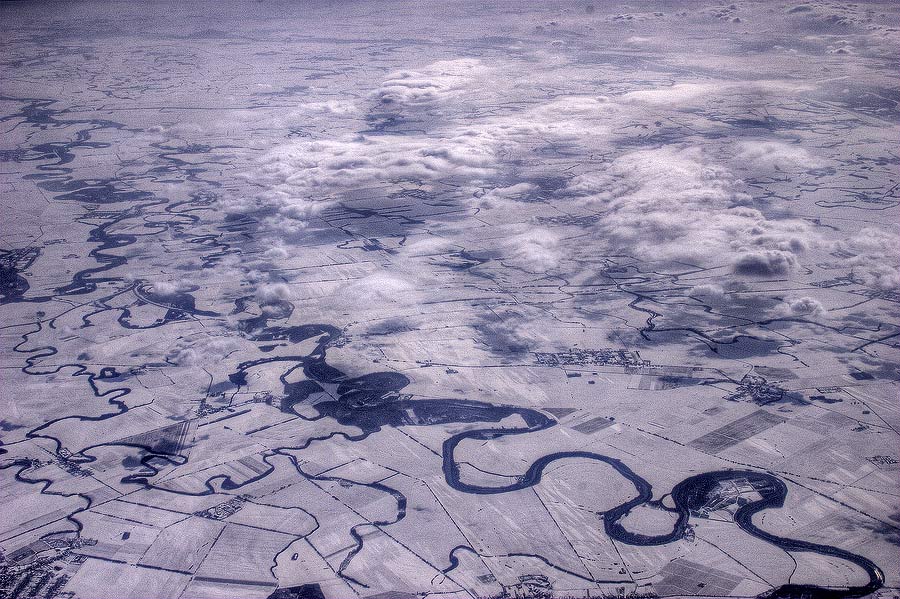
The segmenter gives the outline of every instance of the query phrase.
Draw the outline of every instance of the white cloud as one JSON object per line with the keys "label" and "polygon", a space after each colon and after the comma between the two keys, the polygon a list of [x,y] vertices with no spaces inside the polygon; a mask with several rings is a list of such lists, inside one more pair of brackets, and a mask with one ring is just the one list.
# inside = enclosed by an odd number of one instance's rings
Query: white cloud
{"label": "white cloud", "polygon": [[510,186],[494,188],[483,193],[477,192],[471,203],[480,208],[490,209],[495,208],[504,208],[508,210],[514,210],[516,202],[524,200],[539,188],[531,183],[519,183]]}
{"label": "white cloud", "polygon": [[777,141],[759,140],[739,142],[736,157],[736,163],[748,166],[757,170],[778,170],[782,171],[797,170],[805,170],[822,167],[823,163],[815,158],[805,149],[797,145]]}
{"label": "white cloud", "polygon": [[150,291],[157,296],[166,297],[170,297],[191,289],[190,285],[183,281],[158,281],[150,283]]}
{"label": "white cloud", "polygon": [[[343,193],[354,189],[389,186],[401,181],[431,182],[450,180],[474,190],[501,173],[509,171],[516,157],[530,152],[534,146],[563,141],[593,140],[608,134],[610,119],[619,109],[603,97],[570,96],[557,99],[511,116],[482,119],[463,126],[417,135],[350,135],[336,139],[304,140],[278,145],[260,158],[257,166],[244,177],[261,191],[254,196],[239,195],[221,201],[221,208],[232,215],[274,209],[276,215],[265,222],[267,228],[285,229],[285,235],[295,235],[309,218],[340,200]],[[479,73],[482,69],[476,61],[451,61],[432,65],[427,70],[453,79],[455,85],[464,87],[472,82],[461,74]],[[499,202],[528,192],[527,184],[520,183],[490,192],[485,202]],[[402,78],[407,83],[416,79]]]}
{"label": "white cloud", "polygon": [[256,291],[255,298],[258,304],[263,306],[285,300],[290,298],[292,294],[290,288],[286,284],[280,283],[271,283],[260,286]]}
{"label": "white cloud", "polygon": [[504,252],[504,261],[508,257],[510,261],[530,271],[544,271],[558,266],[562,256],[560,245],[560,240],[557,234],[547,229],[538,227],[529,227],[524,231],[506,238],[502,244]]}
{"label": "white cloud", "polygon": [[810,297],[800,297],[802,298],[791,299],[785,302],[782,307],[781,311],[784,315],[816,318],[820,318],[826,315],[827,311],[819,301]]}
{"label": "white cloud", "polygon": [[896,231],[888,231],[871,227],[865,227],[848,239],[838,241],[833,244],[833,253],[841,258],[839,264],[851,267],[854,276],[868,286],[879,290],[894,291],[900,289],[900,235]]}
{"label": "white cloud", "polygon": [[353,115],[359,112],[359,108],[355,102],[348,100],[326,100],[328,101],[312,102],[304,104],[301,110],[290,114],[290,117],[304,116],[309,113],[313,113],[343,116]]}
{"label": "white cloud", "polygon": [[697,100],[720,94],[729,88],[730,84],[724,83],[685,83],[677,84],[667,87],[629,92],[620,96],[619,101],[626,103],[641,103],[655,105],[674,105],[691,103]]}
{"label": "white cloud", "polygon": [[531,107],[522,113],[489,121],[485,126],[488,132],[496,138],[522,144],[530,144],[541,142],[580,141],[589,144],[609,136],[612,124],[616,124],[616,118],[622,111],[622,106],[612,102],[605,96],[588,97],[584,96],[563,96],[546,103]]}
{"label": "white cloud", "polygon": [[[679,107],[723,95],[771,92],[793,92],[807,89],[796,84],[774,81],[747,82],[711,81],[629,93],[612,102],[608,97],[564,96],[502,116],[475,119],[462,126],[449,126],[413,135],[344,136],[334,139],[296,141],[278,146],[266,154],[247,179],[262,190],[252,198],[233,198],[223,203],[226,210],[237,212],[265,209],[271,214],[262,222],[272,235],[287,242],[303,233],[311,217],[358,189],[388,189],[409,180],[424,185],[452,182],[473,207],[492,209],[493,218],[527,219],[521,204],[539,189],[533,182],[542,174],[533,160],[533,150],[543,145],[559,143],[585,151],[615,141],[611,132],[648,104]],[[818,237],[804,221],[770,218],[750,205],[754,204],[741,179],[699,147],[672,146],[623,153],[600,169],[577,176],[558,195],[558,200],[602,216],[592,231],[594,240],[610,249],[623,250],[645,260],[677,260],[710,265],[732,264],[736,273],[751,276],[785,276],[795,268],[802,253],[818,243]],[[373,94],[382,101],[405,106],[430,106],[472,91],[488,70],[477,59],[439,62],[391,75]],[[549,229],[510,232],[505,242],[487,243],[509,260],[531,270],[555,269],[574,250]],[[716,147],[716,156],[732,155],[737,169],[809,169],[821,163],[804,148],[778,140],[743,141],[725,153]],[[277,259],[284,253],[273,249],[270,258]]]}
{"label": "white cloud", "polygon": [[798,264],[797,258],[790,252],[779,250],[762,250],[758,251],[744,252],[735,257],[733,261],[734,272],[737,274],[765,278],[787,276]]}
{"label": "white cloud", "polygon": [[702,284],[692,287],[689,292],[689,295],[693,297],[701,298],[706,301],[721,301],[725,296],[725,291],[721,286],[714,284]]}
{"label": "white cloud", "polygon": [[463,247],[449,239],[438,237],[424,237],[410,242],[404,245],[401,250],[402,256],[414,258],[421,257],[427,257],[451,252],[458,251]]}
{"label": "white cloud", "polygon": [[287,258],[290,254],[289,250],[283,245],[277,242],[273,246],[269,248],[263,253],[264,257],[274,260],[282,259]]}
{"label": "white cloud", "polygon": [[417,288],[415,281],[404,273],[397,272],[397,269],[379,271],[341,286],[327,299],[329,306],[335,311],[350,314],[356,319],[363,320],[374,312],[392,311],[394,315],[399,316],[404,308],[408,308],[417,304],[421,297],[421,293]]}
{"label": "white cloud", "polygon": [[204,336],[180,339],[169,351],[166,357],[166,361],[179,366],[200,366],[209,365],[214,366],[223,359],[239,349],[239,343],[233,338],[218,336]]}
{"label": "white cloud", "polygon": [[425,137],[356,137],[340,140],[298,142],[277,147],[265,155],[247,178],[264,189],[252,203],[242,199],[229,205],[236,211],[257,209],[262,206],[272,206],[284,218],[302,221],[339,200],[342,192],[363,187],[387,185],[399,180],[430,181],[455,177],[471,180],[487,176],[494,172],[497,162],[492,140],[476,133],[464,132],[448,139],[433,139]]}
{"label": "white cloud", "polygon": [[737,268],[748,273],[754,268],[749,264],[758,258],[781,272],[781,266],[797,264],[795,254],[802,252],[814,241],[806,223],[792,219],[769,220],[759,210],[746,206],[752,199],[742,189],[742,183],[723,167],[716,164],[699,148],[664,147],[656,149],[632,152],[615,159],[605,170],[574,177],[562,196],[575,195],[584,205],[605,212],[597,225],[607,242],[647,260],[683,260],[697,263],[726,262],[737,259],[742,263]]}
{"label": "white cloud", "polygon": [[776,93],[785,96],[810,90],[809,86],[786,81],[768,80],[739,82],[729,81],[712,81],[685,83],[679,83],[669,86],[625,93],[617,98],[620,102],[660,106],[678,107],[704,104],[708,101],[718,100],[725,96],[735,95]]}
{"label": "white cloud", "polygon": [[432,63],[419,70],[403,70],[392,73],[372,94],[372,98],[383,104],[391,106],[398,105],[407,107],[430,106],[440,102],[445,102],[458,97],[471,87],[473,80],[484,75],[489,70],[477,59],[459,59]]}

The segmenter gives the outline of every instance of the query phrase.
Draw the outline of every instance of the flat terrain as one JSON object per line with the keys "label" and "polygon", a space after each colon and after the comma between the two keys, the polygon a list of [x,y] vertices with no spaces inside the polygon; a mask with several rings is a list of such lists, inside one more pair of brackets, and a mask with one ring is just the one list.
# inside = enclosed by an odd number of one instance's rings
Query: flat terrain
{"label": "flat terrain", "polygon": [[897,597],[900,592],[900,114],[900,7],[887,3],[577,2],[1,3],[0,20],[0,597],[91,599],[243,599],[671,597]]}

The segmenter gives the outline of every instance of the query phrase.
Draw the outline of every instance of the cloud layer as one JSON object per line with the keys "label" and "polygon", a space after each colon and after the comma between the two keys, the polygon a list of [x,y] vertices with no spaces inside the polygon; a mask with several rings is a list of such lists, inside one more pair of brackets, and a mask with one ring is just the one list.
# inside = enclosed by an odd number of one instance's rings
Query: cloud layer
{"label": "cloud layer", "polygon": [[694,147],[667,147],[631,152],[618,157],[602,171],[578,176],[571,181],[564,194],[578,197],[581,202],[603,213],[598,225],[607,240],[616,248],[633,253],[642,260],[677,260],[706,265],[725,262],[732,264],[737,274],[753,276],[786,275],[797,265],[798,257],[816,239],[805,222],[793,219],[769,219],[758,209],[750,206],[752,198],[743,188],[742,183],[725,168],[712,161],[701,148]]}
{"label": "cloud layer", "polygon": [[[814,90],[810,85],[776,80],[741,81],[708,79],[645,87],[636,91],[534,97],[488,110],[487,98],[533,94],[523,83],[503,79],[503,66],[469,58],[441,61],[392,72],[358,101],[320,108],[334,118],[363,123],[363,105],[382,122],[386,112],[412,118],[404,127],[344,128],[340,135],[303,138],[274,145],[245,176],[253,193],[227,197],[222,206],[230,213],[256,215],[268,237],[263,258],[273,264],[294,259],[293,246],[308,236],[307,227],[322,228],[325,216],[341,212],[340,204],[377,205],[398,192],[411,191],[451,208],[461,226],[425,221],[422,228],[441,232],[439,237],[411,240],[384,258],[378,268],[329,293],[336,310],[361,315],[389,304],[412,315],[424,288],[434,289],[435,281],[424,274],[430,267],[466,262],[473,272],[506,267],[533,276],[586,277],[585,264],[604,255],[626,256],[638,261],[717,269],[738,285],[797,278],[828,254],[848,259],[859,282],[878,289],[891,289],[900,279],[895,263],[895,237],[881,230],[838,241],[810,219],[797,216],[772,193],[760,193],[769,182],[812,181],[834,170],[835,161],[803,137],[776,130],[786,122],[735,113],[733,121],[719,116],[744,104],[765,105],[767,97],[800,98]],[[804,297],[766,304],[780,314],[821,318],[826,310],[816,299]],[[735,287],[720,281],[695,286],[691,296],[722,304]],[[476,248],[482,262],[452,258]],[[751,131],[733,135],[735,123],[747,123]],[[684,121],[692,123],[691,128],[670,125]],[[481,236],[471,232],[490,224]]]}

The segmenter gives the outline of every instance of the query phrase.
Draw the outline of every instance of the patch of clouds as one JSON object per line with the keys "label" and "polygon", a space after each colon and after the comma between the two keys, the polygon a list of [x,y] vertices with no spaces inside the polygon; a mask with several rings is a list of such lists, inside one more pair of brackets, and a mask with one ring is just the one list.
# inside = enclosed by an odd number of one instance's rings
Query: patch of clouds
{"label": "patch of clouds", "polygon": [[733,269],[736,274],[764,278],[781,277],[786,276],[798,265],[797,258],[792,253],[780,250],[761,250],[763,251],[745,252],[740,254],[733,260]]}
{"label": "patch of clouds", "polygon": [[[262,190],[256,194],[235,196],[221,200],[221,208],[230,214],[271,212],[264,225],[288,235],[300,233],[306,222],[324,209],[337,203],[346,192],[369,187],[383,187],[406,181],[429,183],[450,181],[474,192],[507,171],[518,156],[531,152],[535,145],[589,141],[608,132],[610,118],[618,109],[603,97],[563,97],[512,116],[491,118],[427,135],[349,135],[340,139],[302,140],[277,146],[261,157],[256,167],[243,177],[252,185]],[[499,203],[528,191],[527,184],[515,184],[489,193],[483,201]]]}
{"label": "patch of clouds", "polygon": [[424,137],[370,137],[358,136],[341,140],[305,141],[278,146],[261,158],[259,165],[247,177],[251,183],[264,189],[251,201],[241,198],[226,200],[223,205],[226,210],[239,213],[272,207],[282,219],[303,221],[338,201],[342,192],[369,186],[382,186],[397,181],[432,181],[447,178],[479,179],[490,175],[496,170],[497,162],[493,140],[477,133],[464,132],[448,139],[435,139]]}
{"label": "patch of clouds", "polygon": [[688,296],[699,298],[705,301],[720,302],[725,298],[725,291],[722,286],[714,284],[702,284],[691,287]]}
{"label": "patch of clouds", "polygon": [[[224,201],[222,206],[231,213],[256,212],[273,240],[264,257],[274,261],[288,258],[292,240],[304,235],[311,218],[362,188],[380,194],[411,181],[427,191],[430,185],[452,184],[472,208],[490,209],[493,221],[508,214],[513,223],[528,221],[528,202],[543,191],[534,183],[539,169],[532,156],[543,146],[572,149],[580,153],[616,143],[615,130],[649,105],[682,109],[727,95],[779,93],[788,95],[809,89],[801,84],[779,81],[706,81],[627,93],[612,99],[604,96],[565,96],[515,109],[502,116],[483,116],[459,125],[444,122],[440,127],[406,135],[346,135],[320,140],[303,139],[280,145],[265,154],[247,178],[260,192]],[[823,166],[821,160],[799,145],[775,139],[743,141],[730,148],[720,145],[710,149],[672,145],[623,153],[600,168],[577,176],[555,192],[558,203],[598,216],[588,235],[601,248],[624,251],[643,260],[672,260],[709,265],[730,265],[737,275],[753,277],[784,277],[798,267],[800,256],[821,239],[805,221],[770,217],[757,208],[737,174],[774,170],[807,170]],[[437,62],[415,70],[396,71],[369,96],[382,104],[425,108],[455,101],[473,91],[488,71],[478,60]],[[557,269],[579,249],[550,229],[529,226],[527,230],[511,226],[506,237],[482,243],[481,249],[529,272]],[[406,266],[396,265],[397,280],[366,278],[341,305],[383,301],[410,290]],[[411,255],[405,250],[395,260]],[[455,245],[448,239],[440,247]]]}
{"label": "patch of clouds", "polygon": [[871,288],[884,291],[897,291],[900,287],[900,235],[896,230],[889,231],[872,227],[865,227],[849,238],[835,242],[833,246],[833,254],[840,257],[840,264],[850,267],[855,278]]}
{"label": "patch of clouds", "polygon": [[350,123],[355,123],[364,117],[363,109],[357,101],[331,98],[308,101],[291,108],[261,108],[252,110],[234,110],[223,113],[215,111],[197,120],[157,124],[146,127],[144,134],[148,137],[148,141],[157,141],[171,142],[172,138],[189,140],[214,134],[225,135],[232,137],[245,137],[252,131],[254,141],[263,132],[287,132],[295,128],[305,129],[318,124],[327,124],[332,127],[334,118],[338,117]]}
{"label": "patch of clouds", "polygon": [[739,82],[729,81],[720,81],[677,83],[671,86],[630,92],[621,95],[615,99],[626,104],[639,104],[663,107],[667,106],[676,107],[702,104],[712,100],[717,100],[725,96],[744,95],[778,94],[782,96],[788,96],[811,90],[810,86],[792,82],[773,80]]}
{"label": "patch of clouds", "polygon": [[263,306],[280,303],[291,298],[292,294],[289,286],[283,283],[268,283],[257,288],[255,294],[255,299],[260,306]]}
{"label": "patch of clouds", "polygon": [[383,105],[411,107],[431,106],[438,103],[448,102],[464,94],[472,85],[474,79],[484,76],[490,70],[477,59],[460,59],[435,62],[418,70],[401,70],[390,74],[385,80],[371,95],[372,99]]}
{"label": "patch of clouds", "polygon": [[728,88],[729,84],[723,83],[680,83],[668,87],[628,92],[619,97],[618,100],[624,103],[637,103],[662,106],[667,105],[675,105],[691,103],[699,99],[703,99],[719,94]]}
{"label": "patch of clouds", "polygon": [[[807,30],[821,33],[840,34],[845,33],[852,28],[864,26],[872,28],[872,21],[869,8],[864,5],[836,3],[805,3],[789,7],[784,11],[795,24]],[[883,28],[876,25],[877,30]]]}
{"label": "patch of clouds", "polygon": [[163,298],[172,297],[191,290],[195,289],[195,287],[183,281],[156,281],[149,283],[149,290],[155,295]]}
{"label": "patch of clouds", "polygon": [[559,97],[550,102],[535,106],[526,111],[529,119],[547,123],[551,123],[555,121],[588,118],[608,117],[619,111],[615,103],[610,102],[609,96],[600,96],[565,96]]}
{"label": "patch of clouds", "polygon": [[343,116],[356,115],[360,110],[359,106],[354,102],[349,100],[325,100],[327,101],[310,102],[303,105],[302,111],[297,111],[289,114],[288,118],[293,119],[292,117],[303,116],[309,113]]}
{"label": "patch of clouds", "polygon": [[900,287],[900,271],[895,264],[884,264],[872,263],[863,268],[859,269],[859,272],[854,271],[854,274],[858,274],[863,283],[873,288],[883,291],[897,291]]}
{"label": "patch of clouds", "polygon": [[517,202],[523,201],[540,189],[537,186],[530,183],[524,182],[504,187],[493,188],[485,192],[479,191],[474,194],[474,198],[470,203],[480,208],[489,209],[500,209],[515,210],[515,206]]}
{"label": "patch of clouds", "polygon": [[273,260],[285,259],[290,256],[290,252],[288,248],[282,244],[276,241],[274,245],[263,252],[263,256],[268,259]]}
{"label": "patch of clouds", "polygon": [[[420,315],[419,305],[423,296],[421,288],[424,283],[417,278],[415,273],[401,267],[377,270],[365,276],[336,287],[331,294],[322,298],[329,307],[329,312],[345,314],[362,323],[363,329],[371,330],[380,315],[389,314],[391,318],[404,318],[409,326],[414,326]],[[437,285],[439,281],[430,281],[430,285]]]}
{"label": "patch of clouds", "polygon": [[429,236],[413,240],[401,247],[400,253],[403,257],[414,258],[429,257],[462,250],[461,246],[449,239],[441,237],[435,237]]}
{"label": "patch of clouds", "polygon": [[578,140],[591,141],[598,136],[608,136],[616,116],[622,113],[622,107],[605,96],[588,97],[584,96],[564,96],[547,103],[532,107],[511,119],[499,119],[496,124],[499,129],[517,133],[524,134],[532,138],[557,141],[568,140]]}
{"label": "patch of clouds", "polygon": [[782,314],[789,316],[817,318],[823,318],[827,313],[827,311],[820,301],[810,297],[802,297],[788,300],[782,305],[781,310]]}
{"label": "patch of clouds", "polygon": [[815,169],[824,166],[822,162],[814,157],[805,149],[795,144],[788,144],[780,141],[762,140],[743,141],[738,144],[735,158],[737,163],[745,165],[756,170],[777,170],[782,171]]}
{"label": "patch of clouds", "polygon": [[574,196],[584,205],[604,212],[596,227],[607,242],[644,260],[678,260],[701,264],[735,261],[735,270],[742,274],[786,273],[798,263],[795,254],[802,253],[815,239],[806,222],[790,219],[769,220],[760,210],[748,206],[753,200],[743,189],[743,184],[726,169],[712,161],[701,148],[666,147],[632,152],[615,159],[603,171],[587,173],[574,178],[563,192],[564,197]]}
{"label": "patch of clouds", "polygon": [[406,279],[383,272],[378,272],[357,280],[342,288],[339,294],[347,298],[353,298],[353,301],[363,304],[371,304],[379,302],[397,302],[405,295],[415,292],[415,286]]}
{"label": "patch of clouds", "polygon": [[531,183],[524,182],[505,187],[500,187],[492,189],[483,196],[488,199],[499,198],[507,199],[510,198],[519,199],[525,197],[534,192],[539,188]]}
{"label": "patch of clouds", "polygon": [[509,261],[527,270],[539,272],[555,268],[559,265],[563,257],[559,236],[555,233],[545,228],[529,226],[526,231],[506,237],[502,244],[504,261],[509,257]]}
{"label": "patch of clouds", "polygon": [[825,53],[839,55],[852,55],[857,53],[855,49],[847,40],[841,40],[833,44],[827,46]]}
{"label": "patch of clouds", "polygon": [[166,361],[177,366],[195,366],[200,367],[208,365],[213,368],[222,360],[239,350],[240,344],[233,338],[222,336],[199,336],[201,337],[179,339],[177,343],[167,352]]}

